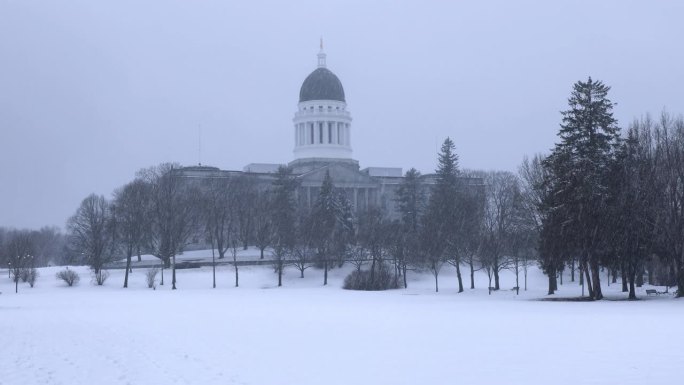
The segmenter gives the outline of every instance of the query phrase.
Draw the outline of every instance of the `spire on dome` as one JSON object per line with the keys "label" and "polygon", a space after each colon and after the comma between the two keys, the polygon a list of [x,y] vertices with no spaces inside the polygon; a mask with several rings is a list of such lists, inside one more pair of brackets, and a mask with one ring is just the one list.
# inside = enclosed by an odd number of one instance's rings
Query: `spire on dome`
{"label": "spire on dome", "polygon": [[323,40],[321,36],[320,41],[320,50],[318,54],[318,68],[325,68],[326,66],[326,55],[323,50]]}

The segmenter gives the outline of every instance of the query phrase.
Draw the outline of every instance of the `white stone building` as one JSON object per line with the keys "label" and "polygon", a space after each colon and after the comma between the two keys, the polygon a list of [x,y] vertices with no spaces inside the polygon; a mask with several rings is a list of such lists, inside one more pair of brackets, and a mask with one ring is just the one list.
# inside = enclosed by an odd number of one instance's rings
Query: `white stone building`
{"label": "white stone building", "polygon": [[[300,89],[298,107],[293,119],[294,159],[287,164],[300,181],[299,198],[301,203],[311,206],[316,198],[326,172],[330,174],[336,190],[343,192],[358,211],[363,211],[372,206],[383,208],[392,218],[397,216],[397,208],[394,200],[396,190],[402,180],[402,168],[374,167],[360,168],[358,161],[352,158],[352,140],[353,136],[352,117],[347,105],[344,89],[338,77],[327,68],[326,57],[321,43],[317,68],[306,77]],[[250,163],[241,171],[225,171],[206,166],[187,167],[183,169],[183,174],[188,177],[199,177],[251,175],[265,186],[271,183],[280,164]],[[434,175],[423,175],[425,186],[434,183]]]}

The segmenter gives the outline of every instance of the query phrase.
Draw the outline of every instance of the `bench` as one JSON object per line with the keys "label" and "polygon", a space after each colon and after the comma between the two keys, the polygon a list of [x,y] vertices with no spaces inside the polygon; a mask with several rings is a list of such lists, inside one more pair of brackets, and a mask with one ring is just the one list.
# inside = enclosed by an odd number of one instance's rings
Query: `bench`
{"label": "bench", "polygon": [[510,290],[513,291],[518,291],[519,289],[519,287],[514,287]]}
{"label": "bench", "polygon": [[646,292],[647,296],[654,295],[658,295],[660,294],[657,290],[653,289],[647,289]]}

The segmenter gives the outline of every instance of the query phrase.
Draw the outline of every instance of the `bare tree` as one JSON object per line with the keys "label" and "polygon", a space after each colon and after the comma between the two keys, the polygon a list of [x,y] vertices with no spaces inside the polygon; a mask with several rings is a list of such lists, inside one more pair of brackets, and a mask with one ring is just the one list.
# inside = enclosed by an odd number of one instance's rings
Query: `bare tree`
{"label": "bare tree", "polygon": [[57,227],[50,227],[46,226],[38,230],[32,231],[31,235],[35,250],[35,266],[47,266],[51,263],[56,263],[62,260],[66,238]]}
{"label": "bare tree", "polygon": [[231,247],[230,248],[231,254],[232,254],[234,270],[235,274],[235,287],[239,287],[239,273],[237,257],[239,246],[237,237],[233,237],[230,242]]}
{"label": "bare tree", "polygon": [[104,274],[103,267],[114,259],[115,233],[115,225],[113,213],[109,202],[102,196],[92,194],[83,200],[75,215],[69,219],[67,226],[70,244],[73,250],[82,253],[86,262],[94,272],[97,282],[100,286],[104,281],[102,278]]}
{"label": "bare tree", "polygon": [[389,225],[387,221],[385,213],[377,207],[371,207],[359,217],[358,236],[359,244],[370,258],[370,281],[368,282],[371,287],[375,286],[376,270],[382,267],[384,258],[387,253],[388,239],[391,235]]}
{"label": "bare tree", "polygon": [[216,288],[216,272],[215,249],[219,254],[219,259],[223,259],[230,246],[232,238],[235,234],[234,228],[236,225],[236,206],[237,204],[236,193],[233,188],[232,180],[224,176],[217,174],[204,181],[200,195],[200,205],[206,233],[212,245],[212,265],[213,287]]}
{"label": "bare tree", "polygon": [[[197,231],[196,225],[197,221],[196,193],[190,181],[183,180],[178,165],[167,163],[142,171],[137,175],[151,185],[150,234],[149,239],[153,252],[163,262],[163,267],[172,267],[172,289],[176,290],[176,255],[182,252],[191,238]],[[161,284],[163,284],[163,268],[162,270]]]}
{"label": "bare tree", "polygon": [[273,192],[270,190],[263,190],[265,191],[256,192],[256,199],[252,202],[254,203],[253,216],[253,236],[255,245],[260,249],[260,259],[264,259],[264,252],[267,247],[272,246],[274,239],[274,228],[272,220],[272,215],[274,202],[272,198]]}
{"label": "bare tree", "polygon": [[21,278],[22,273],[28,269],[33,268],[34,258],[34,246],[31,237],[31,233],[26,230],[16,230],[8,233],[6,237],[4,252],[8,267],[11,273],[13,282],[15,283],[15,293],[18,293],[18,284]]}
{"label": "bare tree", "polygon": [[678,288],[678,297],[684,297],[684,118],[680,117],[674,118],[664,111],[655,132],[655,138],[657,145],[655,156],[655,164],[657,176],[656,181],[660,192],[658,202],[659,207],[656,225],[656,233],[660,244],[661,254],[666,255],[673,266],[674,273]]}
{"label": "bare tree", "polygon": [[126,267],[123,287],[127,289],[128,283],[129,273],[131,269],[131,260],[134,253],[142,247],[149,233],[149,219],[151,196],[151,188],[150,184],[141,179],[135,179],[116,192],[113,206],[115,214],[116,224],[116,229],[118,233],[117,240],[126,255]]}
{"label": "bare tree", "polygon": [[[481,257],[482,263],[490,278],[489,290],[500,290],[499,273],[510,266],[510,257],[512,253],[512,243],[515,235],[521,198],[518,181],[515,175],[509,172],[490,172],[485,174],[485,182],[487,186],[485,213],[483,225],[484,234]],[[493,276],[494,286],[490,283]]]}
{"label": "bare tree", "polygon": [[254,176],[247,174],[243,174],[234,179],[232,185],[231,189],[235,197],[236,203],[234,207],[236,218],[236,223],[237,236],[242,245],[243,250],[247,250],[249,242],[253,241],[254,229],[254,222],[257,193],[257,188]]}

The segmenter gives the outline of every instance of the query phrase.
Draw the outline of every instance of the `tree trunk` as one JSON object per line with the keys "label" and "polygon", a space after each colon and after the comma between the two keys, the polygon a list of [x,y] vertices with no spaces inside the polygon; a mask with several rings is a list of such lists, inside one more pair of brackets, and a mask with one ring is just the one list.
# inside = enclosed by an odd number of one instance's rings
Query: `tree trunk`
{"label": "tree trunk", "polygon": [[491,295],[492,287],[492,273],[490,269],[487,269],[488,279],[488,295]]}
{"label": "tree trunk", "polygon": [[519,295],[519,270],[520,269],[516,268],[516,295]]}
{"label": "tree trunk", "polygon": [[132,255],[132,250],[129,249],[127,256],[125,274],[123,288],[127,288],[128,284],[129,270],[130,272]]}
{"label": "tree trunk", "polygon": [[494,286],[495,290],[500,290],[499,274],[498,267],[494,269],[494,278],[495,282]]}
{"label": "tree trunk", "polygon": [[622,292],[628,292],[627,274],[625,266],[625,262],[622,262],[621,265],[621,274],[622,288]]}
{"label": "tree trunk", "polygon": [[575,260],[573,257],[571,260],[571,282],[575,282]]}
{"label": "tree trunk", "polygon": [[637,287],[642,287],[644,282],[643,277],[644,273],[643,266],[641,263],[639,263],[635,270],[636,270],[636,283]]}
{"label": "tree trunk", "polygon": [[213,244],[213,240],[212,242],[212,266],[213,284],[213,288],[216,288],[216,271],[215,254],[215,250]]}
{"label": "tree trunk", "polygon": [[172,258],[173,259],[172,268],[172,290],[176,290],[176,258],[175,253]]}
{"label": "tree trunk", "polygon": [[162,263],[161,266],[161,279],[160,286],[163,286],[164,284],[164,263]]}
{"label": "tree trunk", "polygon": [[139,246],[137,248],[137,258],[138,262],[139,262],[143,261],[141,259],[141,250]]}
{"label": "tree trunk", "polygon": [[407,279],[406,274],[407,270],[407,266],[406,262],[403,262],[403,267],[402,265],[403,271],[403,279],[405,290],[407,287]]}
{"label": "tree trunk", "polygon": [[648,264],[647,272],[648,282],[650,285],[654,285],[655,283],[654,264],[654,262],[653,261]]}
{"label": "tree trunk", "polygon": [[635,291],[635,270],[632,266],[630,269],[629,276],[629,292],[628,299],[632,300],[636,300],[637,299]]}
{"label": "tree trunk", "polygon": [[[684,259],[683,255],[679,260],[676,261],[677,279],[677,284],[678,290],[677,297],[679,298],[684,297],[684,269],[682,265],[682,259]],[[683,253],[684,254],[684,250]]]}
{"label": "tree trunk", "polygon": [[474,265],[471,261],[469,264],[470,270],[470,289],[474,289],[475,288],[474,281]]}
{"label": "tree trunk", "polygon": [[457,261],[456,266],[456,268],[458,281],[458,285],[459,289],[458,288],[458,293],[460,293],[464,291],[463,287],[462,278],[460,270],[460,265]]}
{"label": "tree trunk", "polygon": [[584,274],[584,281],[586,285],[588,294],[590,298],[594,298],[593,293],[594,295],[593,288],[593,287],[587,262],[586,261],[582,261],[582,271]]}
{"label": "tree trunk", "polygon": [[281,287],[282,285],[282,269],[283,271],[282,261],[279,261],[278,270],[278,287]]}
{"label": "tree trunk", "polygon": [[262,259],[263,261],[264,257],[264,248],[260,248],[260,259]]}
{"label": "tree trunk", "polygon": [[327,285],[328,277],[328,262],[327,258],[325,259],[324,260],[324,286]]}
{"label": "tree trunk", "polygon": [[547,275],[548,277],[548,291],[547,295],[551,295],[555,294],[555,287],[554,283],[555,277],[556,276],[555,271],[548,271]]}
{"label": "tree trunk", "polygon": [[600,269],[596,258],[592,258],[591,264],[592,282],[593,296],[592,298],[596,300],[601,300],[603,298],[600,281]]}
{"label": "tree trunk", "polygon": [[433,271],[433,273],[435,280],[435,291],[437,292],[439,291],[438,284],[438,275],[437,273]]}

